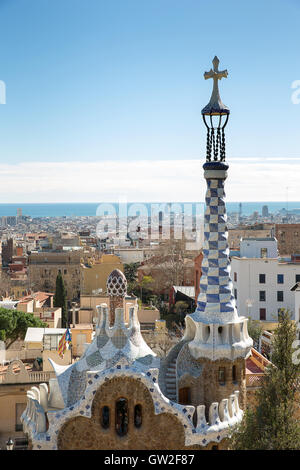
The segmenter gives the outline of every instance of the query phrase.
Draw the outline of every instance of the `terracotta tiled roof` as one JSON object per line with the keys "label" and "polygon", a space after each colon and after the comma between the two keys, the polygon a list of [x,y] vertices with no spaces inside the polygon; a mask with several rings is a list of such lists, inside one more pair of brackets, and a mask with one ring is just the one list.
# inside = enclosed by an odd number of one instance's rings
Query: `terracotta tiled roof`
{"label": "terracotta tiled roof", "polygon": [[35,300],[41,302],[41,303],[46,301],[49,297],[54,296],[54,293],[48,293],[39,291],[24,297],[20,299],[19,303],[27,303],[34,299]]}
{"label": "terracotta tiled roof", "polygon": [[251,359],[251,357],[246,360],[246,374],[258,373],[262,373],[263,371],[263,369],[262,369],[255,364]]}
{"label": "terracotta tiled roof", "polygon": [[253,347],[251,350],[252,354],[246,361],[246,374],[249,374],[264,373],[265,367],[272,363],[256,350]]}

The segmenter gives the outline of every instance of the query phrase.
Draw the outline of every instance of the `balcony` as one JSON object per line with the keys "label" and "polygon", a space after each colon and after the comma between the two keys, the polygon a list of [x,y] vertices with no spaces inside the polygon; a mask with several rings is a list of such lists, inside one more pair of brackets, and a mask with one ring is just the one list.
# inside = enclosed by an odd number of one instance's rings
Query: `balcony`
{"label": "balcony", "polygon": [[55,378],[56,376],[54,371],[34,371],[26,370],[24,364],[21,365],[21,367],[17,367],[18,362],[19,364],[21,361],[16,360],[11,362],[16,364],[16,367],[10,370],[9,371],[10,367],[5,366],[1,368],[0,373],[0,384],[25,384],[40,383],[49,382],[50,378]]}

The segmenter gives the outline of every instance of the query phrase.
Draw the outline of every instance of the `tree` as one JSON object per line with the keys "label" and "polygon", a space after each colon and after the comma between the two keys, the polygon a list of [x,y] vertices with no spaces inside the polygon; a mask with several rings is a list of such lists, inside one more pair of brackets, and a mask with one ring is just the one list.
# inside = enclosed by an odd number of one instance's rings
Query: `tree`
{"label": "tree", "polygon": [[300,367],[294,356],[294,347],[297,334],[296,326],[292,321],[288,311],[283,310],[279,318],[279,324],[273,335],[271,364],[265,371],[265,376],[261,387],[256,394],[257,406],[247,408],[241,424],[234,430],[231,443],[232,448],[236,450],[252,450],[256,449],[269,450],[300,449],[300,426],[296,416],[296,411],[299,404],[299,375]]}
{"label": "tree", "polygon": [[175,304],[175,313],[180,316],[179,317],[181,322],[183,321],[187,313],[189,308],[189,304],[187,302],[183,301],[177,301]]}
{"label": "tree", "polygon": [[135,263],[124,264],[124,274],[127,280],[127,290],[128,294],[134,293],[137,287],[137,270],[140,265],[141,264],[137,262]]}
{"label": "tree", "polygon": [[0,340],[5,342],[6,349],[9,349],[14,342],[18,340],[24,340],[28,327],[45,327],[48,325],[43,322],[38,318],[37,318],[31,313],[26,313],[15,310],[0,308]]}
{"label": "tree", "polygon": [[153,278],[150,276],[143,276],[142,280],[138,283],[138,284],[140,291],[140,297],[142,301],[142,302],[146,303],[152,295],[153,293],[153,288],[152,290],[153,282]]}
{"label": "tree", "polygon": [[166,329],[166,331],[155,331],[152,335],[150,342],[152,339],[153,343],[151,346],[152,350],[160,357],[166,357],[167,354],[170,350],[178,341],[178,337],[172,332]]}
{"label": "tree", "polygon": [[180,314],[175,312],[175,307],[173,304],[170,309],[165,305],[163,305],[160,309],[161,320],[162,319],[166,321],[166,323],[167,329],[171,331],[172,332],[176,331],[177,333],[180,323],[181,325],[181,316]]}
{"label": "tree", "polygon": [[148,259],[144,267],[141,267],[145,273],[150,274],[153,278],[153,291],[158,294],[168,294],[170,289],[174,285],[178,286],[187,284],[187,277],[189,278],[194,269],[193,257],[195,256],[195,252],[192,253],[187,251],[185,247],[186,241],[184,238],[180,240],[171,238],[173,239],[163,241],[155,252],[154,256]]}
{"label": "tree", "polygon": [[140,265],[141,264],[137,262],[135,263],[124,264],[124,274],[126,278],[128,283],[132,283],[136,281],[137,277],[137,270]]}
{"label": "tree", "polygon": [[254,320],[249,317],[248,322],[248,332],[249,336],[253,339],[255,347],[256,346],[257,347],[259,343],[260,336],[262,335],[263,329],[260,322],[258,320]]}
{"label": "tree", "polygon": [[67,304],[66,299],[66,295],[63,278],[62,277],[61,272],[59,272],[56,279],[56,289],[53,301],[55,307],[61,307],[62,311],[62,326],[63,328],[67,326],[68,320]]}

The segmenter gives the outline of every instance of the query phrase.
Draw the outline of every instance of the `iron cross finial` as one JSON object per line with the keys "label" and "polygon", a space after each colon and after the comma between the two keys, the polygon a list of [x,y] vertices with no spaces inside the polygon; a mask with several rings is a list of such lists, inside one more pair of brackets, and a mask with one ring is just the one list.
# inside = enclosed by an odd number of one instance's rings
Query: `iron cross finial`
{"label": "iron cross finial", "polygon": [[209,72],[205,72],[204,75],[205,80],[212,78],[214,83],[213,84],[213,89],[210,101],[208,105],[202,110],[202,114],[229,114],[229,109],[222,103],[219,92],[218,84],[218,80],[220,80],[223,78],[227,78],[228,74],[228,70],[219,71],[218,67],[219,65],[219,60],[217,56],[215,56],[212,62],[214,67]]}

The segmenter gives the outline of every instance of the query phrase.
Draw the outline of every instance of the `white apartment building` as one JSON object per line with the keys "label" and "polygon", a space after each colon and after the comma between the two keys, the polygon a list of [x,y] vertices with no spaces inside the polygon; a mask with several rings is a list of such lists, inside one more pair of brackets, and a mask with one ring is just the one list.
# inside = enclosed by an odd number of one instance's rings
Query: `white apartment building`
{"label": "white apartment building", "polygon": [[253,258],[277,258],[278,256],[277,240],[273,237],[267,238],[242,238],[240,241],[240,257]]}
{"label": "white apartment building", "polygon": [[[266,252],[263,248],[269,249],[270,254],[274,254],[274,245],[272,248],[272,243],[277,245],[276,239],[266,239],[265,246],[261,246],[261,240],[257,239],[257,249],[253,246],[247,247],[250,253],[261,253],[261,257],[233,257],[231,264],[231,275],[233,283],[237,306],[239,315],[250,317],[255,320],[274,322],[278,321],[278,314],[281,308],[289,309],[294,320],[299,321],[299,308],[295,309],[295,292],[291,290],[295,284],[300,281],[300,263],[295,262],[283,261],[276,257],[272,258],[266,257]],[[251,239],[250,245],[255,245],[255,239]]]}
{"label": "white apartment building", "polygon": [[114,254],[118,256],[121,260],[123,264],[137,263],[138,262],[140,263],[144,261],[144,249],[140,248],[121,248],[119,247],[114,249]]}
{"label": "white apartment building", "polygon": [[157,244],[152,244],[152,246],[151,247],[143,248],[119,248],[121,247],[114,248],[114,254],[118,256],[121,260],[123,264],[127,264],[139,262],[140,263],[149,259],[156,254],[156,251],[159,246],[158,242]]}

